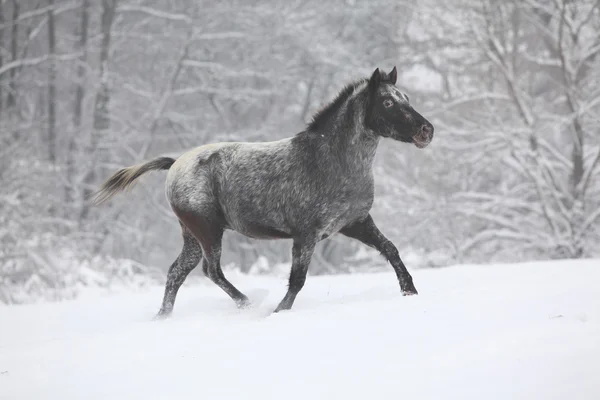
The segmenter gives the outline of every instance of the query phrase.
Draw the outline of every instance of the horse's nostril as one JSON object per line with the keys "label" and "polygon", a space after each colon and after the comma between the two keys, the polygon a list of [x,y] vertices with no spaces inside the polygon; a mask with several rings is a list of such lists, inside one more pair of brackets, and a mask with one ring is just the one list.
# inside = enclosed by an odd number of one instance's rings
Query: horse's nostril
{"label": "horse's nostril", "polygon": [[428,125],[423,125],[421,128],[421,133],[429,137],[430,136],[432,135],[433,131],[433,130],[432,126]]}

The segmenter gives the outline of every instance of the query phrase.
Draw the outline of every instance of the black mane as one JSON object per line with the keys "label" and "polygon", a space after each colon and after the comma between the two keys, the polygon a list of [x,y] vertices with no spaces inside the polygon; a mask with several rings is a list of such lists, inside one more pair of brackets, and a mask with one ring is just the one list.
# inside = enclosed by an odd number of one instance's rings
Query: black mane
{"label": "black mane", "polygon": [[326,127],[331,118],[336,115],[339,109],[352,94],[357,87],[367,81],[366,79],[361,79],[349,84],[341,90],[334,100],[332,101],[314,114],[311,121],[308,125],[307,130],[312,132],[319,131]]}

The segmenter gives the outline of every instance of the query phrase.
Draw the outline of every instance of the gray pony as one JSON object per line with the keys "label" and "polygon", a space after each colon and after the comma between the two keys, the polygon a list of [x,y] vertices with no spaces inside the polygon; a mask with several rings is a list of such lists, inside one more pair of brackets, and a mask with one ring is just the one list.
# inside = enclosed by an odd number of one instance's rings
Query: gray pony
{"label": "gray pony", "polygon": [[297,295],[304,285],[309,265],[316,243],[336,233],[356,239],[378,250],[393,266],[403,295],[417,294],[412,278],[399,256],[397,249],[378,229],[369,213],[374,199],[373,161],[380,138],[390,138],[424,148],[432,141],[434,129],[432,124],[412,108],[406,95],[396,88],[397,71],[395,67],[388,75],[377,68],[369,79],[362,79],[347,85],[332,102],[316,114],[305,130],[292,137],[277,141],[252,143],[232,142],[208,144],[186,152],[177,159],[161,157],[142,164],[122,169],[107,180],[96,195],[95,201],[98,205],[131,185],[144,173],[154,170],[168,170],[166,181],[166,196],[181,225],[183,237],[183,249],[169,270],[162,304],[158,316],[171,315],[178,290],[188,275],[202,259],[203,273],[222,289],[241,307],[250,305],[248,298],[227,280],[220,265],[222,235],[227,228],[252,238],[263,239],[292,239],[292,262],[288,291],[274,312],[291,309]]}

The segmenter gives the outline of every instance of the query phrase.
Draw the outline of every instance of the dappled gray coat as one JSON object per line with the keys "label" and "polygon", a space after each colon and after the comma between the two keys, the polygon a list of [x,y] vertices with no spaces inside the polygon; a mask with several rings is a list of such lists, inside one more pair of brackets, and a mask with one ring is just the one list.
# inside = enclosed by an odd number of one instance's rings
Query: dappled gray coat
{"label": "dappled gray coat", "polygon": [[102,202],[131,185],[143,173],[158,169],[169,169],[166,184],[167,198],[182,227],[184,239],[182,252],[169,270],[163,303],[158,315],[169,315],[172,311],[177,291],[189,273],[203,259],[203,272],[218,285],[242,307],[249,304],[249,299],[226,279],[220,266],[221,242],[224,230],[231,229],[252,238],[265,239],[289,238],[293,239],[292,262],[288,291],[275,311],[290,309],[305,281],[311,257],[316,243],[338,232],[357,239],[379,250],[393,266],[404,294],[417,294],[412,279],[401,260],[395,246],[378,230],[369,214],[374,198],[373,160],[380,138],[390,138],[415,145],[420,148],[426,147],[433,139],[433,126],[410,106],[408,97],[395,87],[396,73],[396,67],[388,74],[375,70],[370,79],[362,79],[346,86],[334,101],[317,113],[306,130],[292,137],[272,142],[245,143],[233,142],[203,145],[185,153],[177,159],[162,157],[140,165],[122,169],[107,181],[98,193],[97,202]]}

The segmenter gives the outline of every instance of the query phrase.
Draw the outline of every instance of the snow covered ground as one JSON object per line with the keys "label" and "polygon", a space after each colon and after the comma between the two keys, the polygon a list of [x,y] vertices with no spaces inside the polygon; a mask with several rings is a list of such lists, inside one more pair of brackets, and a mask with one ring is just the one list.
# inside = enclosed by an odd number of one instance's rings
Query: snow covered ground
{"label": "snow covered ground", "polygon": [[402,298],[393,273],[309,278],[292,311],[269,316],[285,291],[285,279],[235,276],[231,280],[251,297],[263,300],[251,310],[238,311],[230,300],[214,286],[205,283],[183,286],[171,320],[153,322],[151,318],[160,304],[161,288],[154,288],[142,293],[87,296],[77,301],[26,306],[0,307],[0,399],[262,399],[528,399],[600,400],[600,260],[585,260],[485,266],[460,266],[437,270],[420,270],[412,272],[421,295]]}

